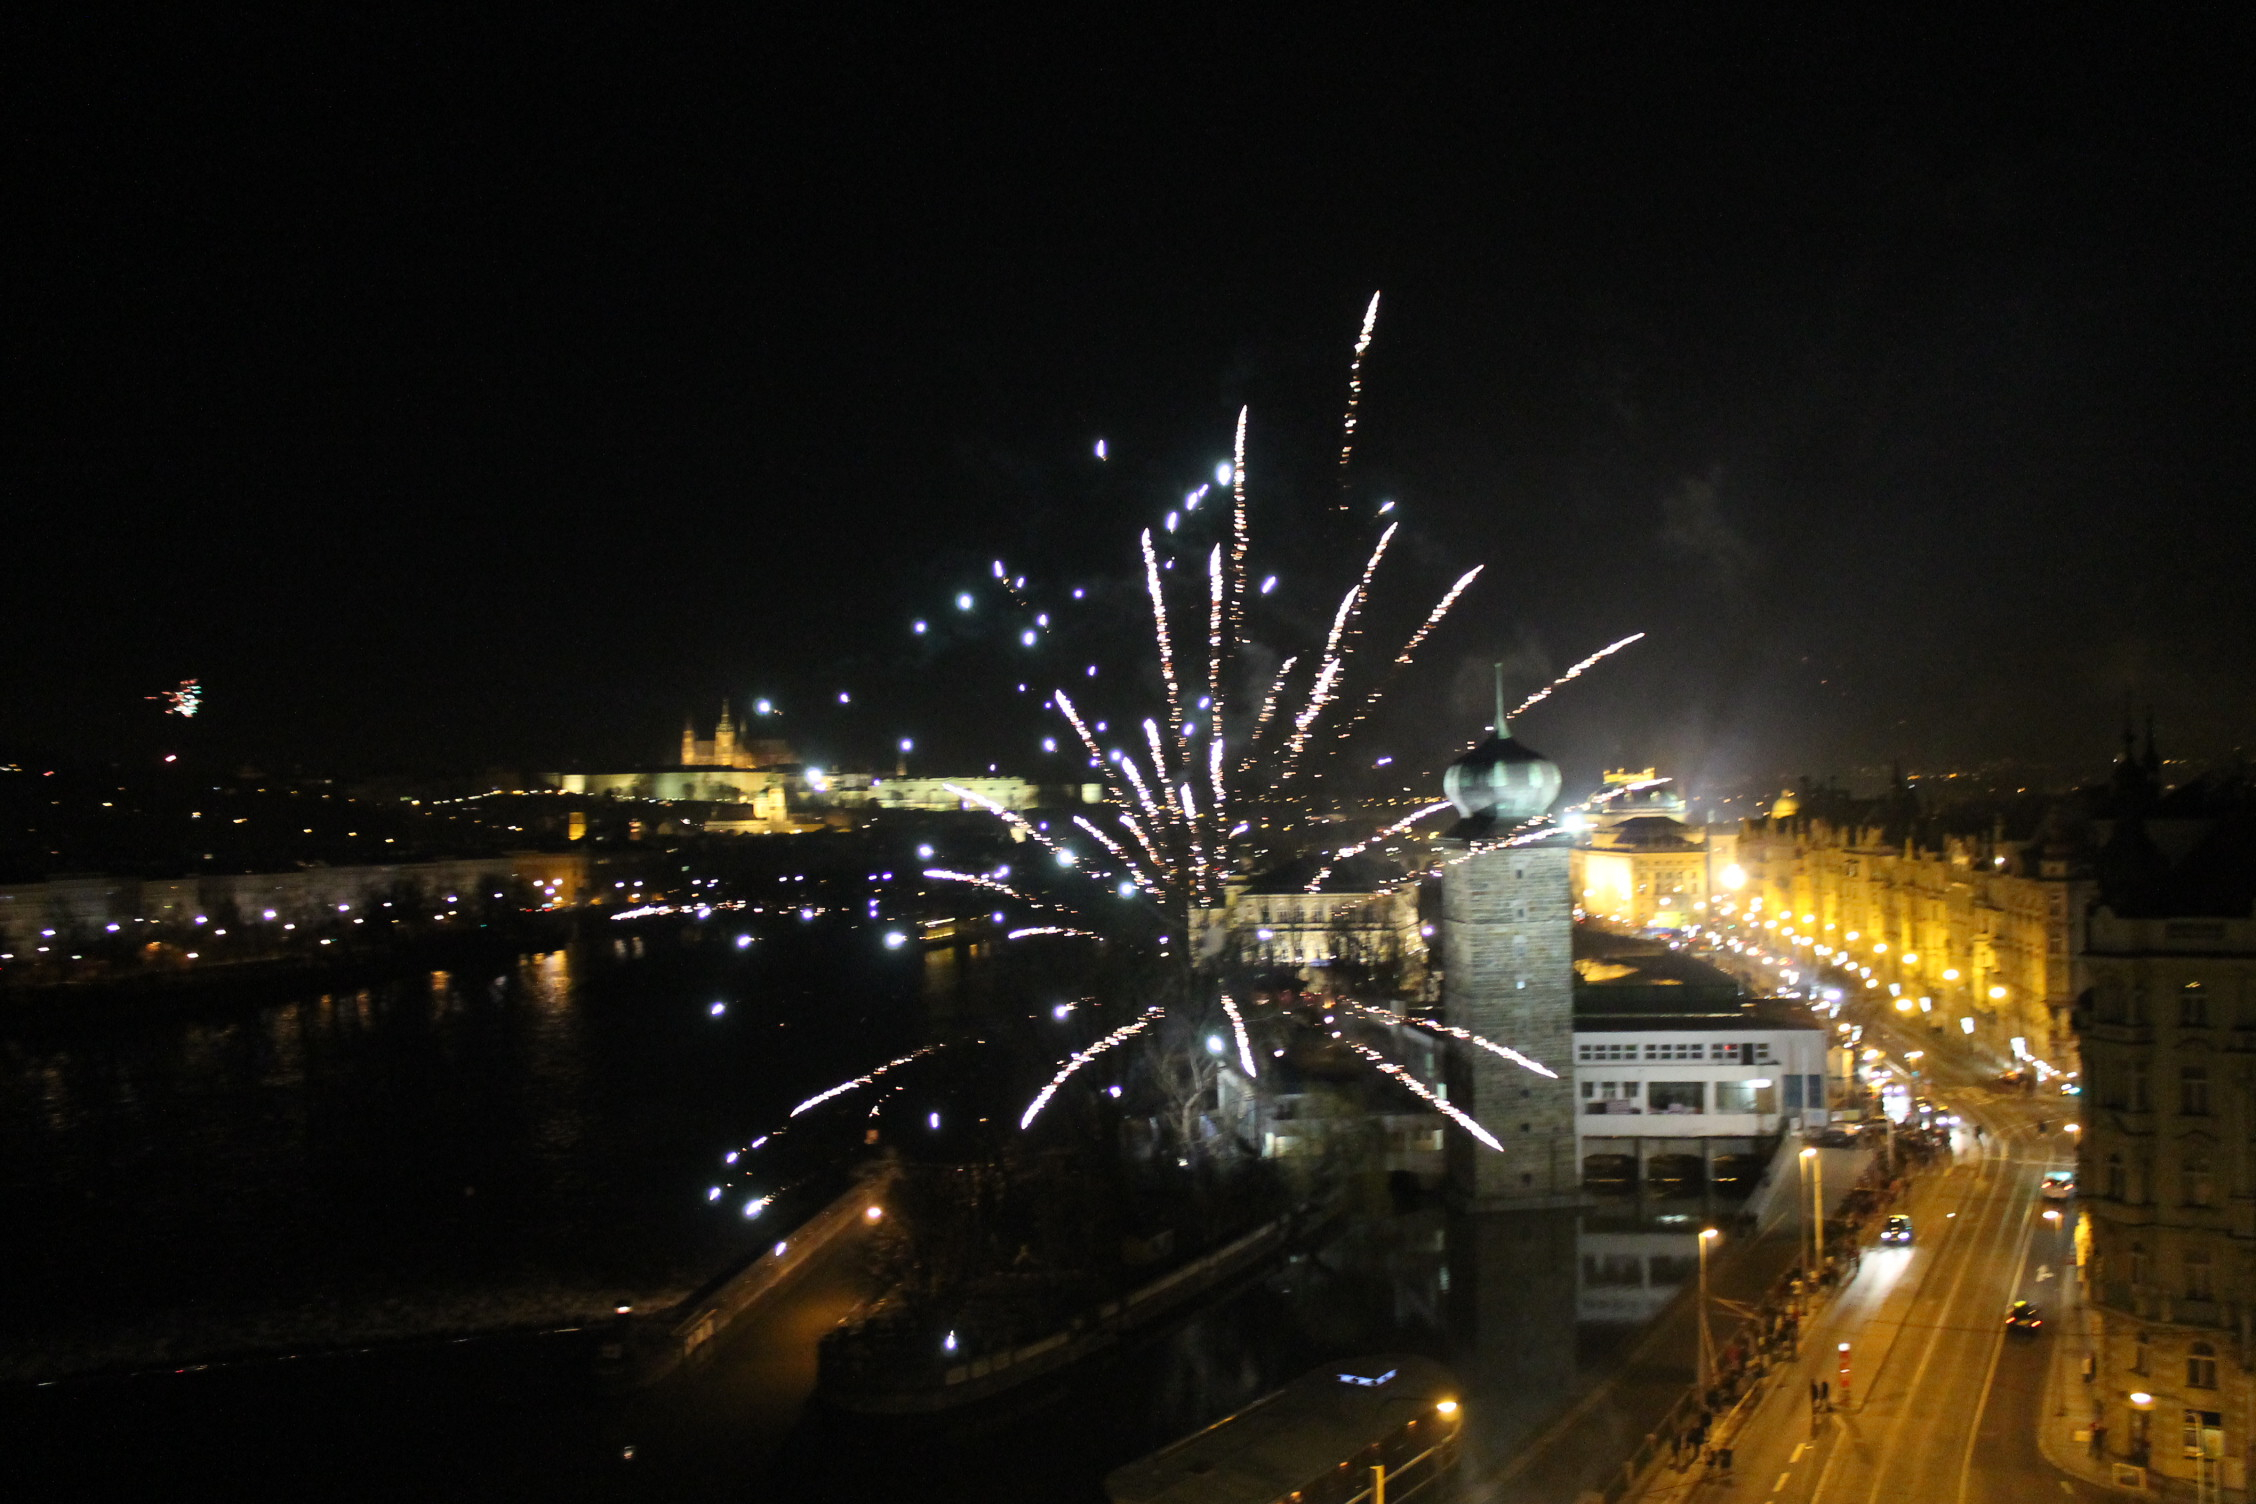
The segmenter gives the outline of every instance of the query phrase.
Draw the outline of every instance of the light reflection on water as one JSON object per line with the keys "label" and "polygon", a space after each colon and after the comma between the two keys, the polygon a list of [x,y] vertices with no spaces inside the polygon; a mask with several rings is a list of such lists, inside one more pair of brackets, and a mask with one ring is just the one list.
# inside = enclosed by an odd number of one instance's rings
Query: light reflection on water
{"label": "light reflection on water", "polygon": [[[28,1269],[11,1295],[17,1316],[0,1335],[0,1380],[365,1338],[569,1323],[624,1303],[657,1304],[694,1287],[729,1259],[746,1235],[703,1205],[713,1155],[782,1111],[798,1088],[863,1050],[884,986],[842,973],[835,946],[811,936],[802,951],[758,961],[677,954],[658,960],[574,957],[561,951],[452,975],[437,971],[334,992],[24,1027],[0,1039],[0,1216]],[[723,1022],[707,1011],[717,985],[740,1003]]]}
{"label": "light reflection on water", "polygon": [[[1004,1504],[1101,1497],[1100,1479],[1111,1468],[1211,1424],[1321,1364],[1360,1355],[1408,1351],[1441,1359],[1466,1383],[1468,1470],[1476,1476],[1621,1363],[1647,1324],[1691,1278],[1703,1210],[1697,1200],[1659,1205],[1657,1214],[1685,1220],[1656,1225],[1656,1206],[1607,1199],[1588,1209],[1464,1216],[1432,1203],[1402,1213],[1367,1205],[1320,1249],[1300,1255],[1115,1358],[1037,1385],[1020,1403],[999,1402],[994,1415],[950,1415],[942,1426],[895,1428],[868,1419],[811,1412],[785,1446],[779,1476],[836,1485],[839,1498],[883,1497],[885,1480],[912,1466],[939,1498],[961,1488]],[[997,1455],[1013,1459],[1001,1473],[992,1466]]]}

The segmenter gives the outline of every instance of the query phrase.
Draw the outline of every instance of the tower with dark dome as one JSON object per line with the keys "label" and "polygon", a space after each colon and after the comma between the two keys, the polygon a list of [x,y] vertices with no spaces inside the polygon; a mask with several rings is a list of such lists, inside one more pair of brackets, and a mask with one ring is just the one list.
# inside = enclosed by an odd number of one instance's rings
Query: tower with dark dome
{"label": "tower with dark dome", "polygon": [[1498,664],[1496,714],[1490,737],[1451,763],[1444,773],[1444,794],[1459,811],[1463,823],[1451,834],[1476,839],[1482,829],[1496,829],[1500,833],[1548,811],[1556,801],[1563,784],[1559,769],[1549,759],[1511,736],[1504,708],[1501,668]]}
{"label": "tower with dark dome", "polygon": [[1498,714],[1490,737],[1449,766],[1443,787],[1463,818],[1443,842],[1454,849],[1443,883],[1444,1016],[1447,1022],[1519,1050],[1557,1072],[1547,1079],[1471,1045],[1453,1045],[1448,1072],[1449,1099],[1475,1117],[1503,1146],[1494,1151],[1458,1133],[1449,1138],[1451,1190],[1460,1203],[1474,1210],[1573,1205],[1582,1199],[1572,1067],[1572,905],[1568,850],[1562,839],[1482,848],[1553,806],[1562,784],[1557,765],[1511,737],[1503,710],[1499,672]]}

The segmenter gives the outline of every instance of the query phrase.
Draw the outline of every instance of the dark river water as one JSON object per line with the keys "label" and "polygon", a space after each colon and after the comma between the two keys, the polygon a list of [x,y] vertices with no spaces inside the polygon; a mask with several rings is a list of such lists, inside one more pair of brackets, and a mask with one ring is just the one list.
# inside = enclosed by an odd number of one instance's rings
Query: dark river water
{"label": "dark river water", "polygon": [[[16,1025],[0,1037],[0,1218],[15,1253],[0,1372],[18,1414],[57,1404],[42,1473],[104,1455],[112,1440],[155,1448],[141,1472],[106,1457],[101,1465],[134,1483],[231,1464],[245,1413],[275,1411],[262,1439],[365,1407],[344,1445],[322,1440],[257,1480],[307,1497],[370,1494],[484,1497],[535,1468],[545,1497],[777,1497],[892,1498],[907,1475],[927,1479],[926,1498],[1098,1500],[1106,1469],[1215,1419],[1319,1363],[1362,1352],[1423,1351],[1457,1365],[1484,1420],[1474,1449],[1494,1456],[1616,1361],[1645,1322],[1692,1276],[1696,1204],[1475,1218],[1373,1198],[1328,1245],[1269,1270],[1111,1360],[974,1415],[908,1426],[796,1409],[805,1380],[759,1374],[669,1399],[724,1481],[683,1473],[638,1495],[586,1468],[655,1421],[586,1393],[586,1337],[546,1334],[678,1299],[767,1237],[705,1200],[722,1151],[776,1123],[802,1097],[920,1039],[930,1024],[917,961],[873,947],[866,928],[788,925],[739,950],[733,932],[597,944],[482,968],[281,997]],[[195,1380],[86,1378],[239,1354],[305,1354],[304,1383],[269,1361]],[[833,1321],[854,1292],[810,1292],[794,1321]],[[844,1146],[808,1143],[811,1161]]]}
{"label": "dark river water", "polygon": [[737,951],[730,933],[693,946],[625,939],[458,973],[434,972],[252,1005],[215,1000],[205,1012],[117,1013],[16,1028],[0,1038],[0,1219],[17,1256],[9,1319],[0,1331],[0,1382],[369,1339],[573,1324],[619,1305],[668,1302],[698,1285],[754,1238],[703,1200],[719,1153],[777,1119],[811,1089],[922,1027],[913,964],[874,952],[866,933],[805,926]]}

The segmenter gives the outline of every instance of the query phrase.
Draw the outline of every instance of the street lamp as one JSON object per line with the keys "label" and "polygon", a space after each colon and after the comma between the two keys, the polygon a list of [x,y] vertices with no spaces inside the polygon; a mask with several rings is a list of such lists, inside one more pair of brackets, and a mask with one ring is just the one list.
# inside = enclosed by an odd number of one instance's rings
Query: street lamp
{"label": "street lamp", "polygon": [[1824,1205],[1822,1191],[1822,1161],[1817,1148],[1804,1147],[1799,1157],[1808,1175],[1811,1189],[1810,1214],[1810,1251],[1809,1278],[1813,1284],[1822,1265]]}
{"label": "street lamp", "polygon": [[1701,1384],[1704,1390],[1714,1382],[1714,1353],[1708,1318],[1708,1244],[1720,1236],[1716,1228],[1703,1228],[1697,1237],[1698,1259],[1697,1319],[1699,1343],[1699,1368]]}

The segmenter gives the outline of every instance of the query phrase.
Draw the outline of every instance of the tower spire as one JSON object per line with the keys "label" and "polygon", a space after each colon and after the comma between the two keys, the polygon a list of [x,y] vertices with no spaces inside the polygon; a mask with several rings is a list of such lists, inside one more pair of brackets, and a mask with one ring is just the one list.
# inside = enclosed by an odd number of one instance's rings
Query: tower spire
{"label": "tower spire", "polygon": [[1493,728],[1494,735],[1500,739],[1509,739],[1505,708],[1503,662],[1493,663],[1495,704],[1495,720]]}

